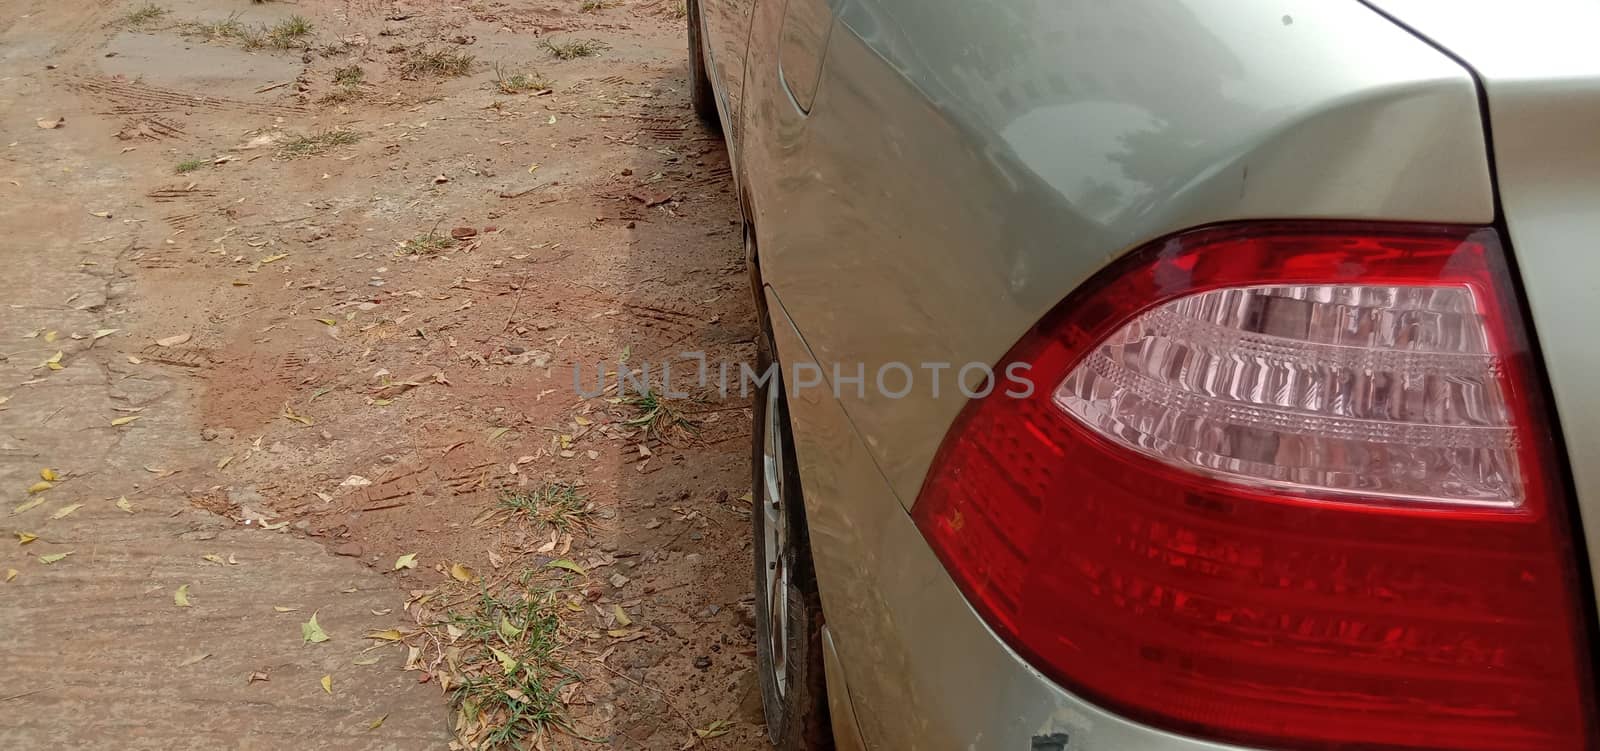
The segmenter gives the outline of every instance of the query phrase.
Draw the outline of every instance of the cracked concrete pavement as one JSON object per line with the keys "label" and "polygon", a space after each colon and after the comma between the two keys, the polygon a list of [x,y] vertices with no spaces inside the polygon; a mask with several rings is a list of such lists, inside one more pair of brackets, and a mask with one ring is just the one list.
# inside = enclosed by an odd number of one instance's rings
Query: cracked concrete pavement
{"label": "cracked concrete pavement", "polygon": [[[179,368],[157,366],[138,356],[151,340],[140,319],[150,297],[119,265],[119,256],[134,246],[137,227],[117,216],[102,217],[130,176],[95,160],[80,135],[37,127],[27,102],[38,80],[16,75],[21,60],[8,57],[0,67],[0,129],[10,134],[0,172],[7,199],[0,203],[0,305],[0,493],[7,536],[0,547],[0,579],[15,574],[0,591],[0,748],[437,748],[448,744],[445,701],[437,687],[403,671],[404,649],[374,649],[365,632],[393,627],[401,593],[376,570],[328,552],[314,541],[236,525],[195,506],[217,485],[194,463],[201,438],[193,404],[194,389]],[[301,626],[313,613],[332,638],[320,644],[303,643]],[[63,476],[52,488],[30,494],[46,467]],[[174,593],[186,584],[190,607],[178,607]],[[60,371],[42,365],[60,351]],[[120,329],[96,341],[95,332]],[[331,694],[319,681],[331,675]],[[132,514],[116,505],[125,496]],[[47,565],[47,556],[71,554]]]}

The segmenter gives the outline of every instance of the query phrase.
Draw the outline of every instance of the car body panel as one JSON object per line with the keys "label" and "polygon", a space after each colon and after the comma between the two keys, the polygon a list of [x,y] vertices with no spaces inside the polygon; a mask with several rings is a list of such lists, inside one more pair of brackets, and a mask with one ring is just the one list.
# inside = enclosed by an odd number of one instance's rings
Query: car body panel
{"label": "car body panel", "polygon": [[1538,337],[1566,443],[1594,581],[1600,577],[1600,443],[1589,438],[1600,433],[1600,400],[1595,397],[1594,375],[1600,372],[1600,347],[1594,346],[1594,328],[1600,316],[1600,256],[1594,247],[1600,236],[1600,55],[1595,55],[1594,29],[1600,28],[1600,5],[1590,0],[1528,0],[1519,3],[1477,2],[1466,4],[1436,0],[1385,0],[1377,4],[1386,12],[1466,62],[1482,80],[1490,122],[1499,192],[1512,249]]}
{"label": "car body panel", "polygon": [[[777,287],[826,372],[861,364],[868,385],[884,363],[993,363],[1064,295],[1117,255],[1164,234],[1205,223],[1254,218],[1337,218],[1489,223],[1494,206],[1474,83],[1455,62],[1361,4],[1315,0],[1127,0],[1118,3],[1048,0],[972,3],[967,0],[842,0],[828,43],[814,109],[807,117],[779,85],[782,14],[779,2],[758,4],[748,50],[742,170],[765,278]],[[912,503],[947,426],[964,403],[947,371],[938,397],[924,387],[896,400],[851,385],[843,404],[904,504]],[[1349,55],[1350,38],[1363,39],[1362,55]]]}
{"label": "car body panel", "polygon": [[[759,0],[697,0],[707,60],[707,72],[718,95],[720,109],[730,150],[736,153],[742,140],[740,125],[744,121],[743,102],[745,63],[752,19]],[[771,5],[774,0],[767,0],[764,4]]]}
{"label": "car body panel", "polygon": [[1117,717],[1061,689],[1032,668],[999,640],[970,607],[921,536],[840,405],[825,389],[797,388],[794,369],[818,365],[769,286],[766,298],[777,351],[782,361],[813,556],[824,609],[853,712],[867,748],[930,751],[1222,751],[1233,747],[1183,738]]}

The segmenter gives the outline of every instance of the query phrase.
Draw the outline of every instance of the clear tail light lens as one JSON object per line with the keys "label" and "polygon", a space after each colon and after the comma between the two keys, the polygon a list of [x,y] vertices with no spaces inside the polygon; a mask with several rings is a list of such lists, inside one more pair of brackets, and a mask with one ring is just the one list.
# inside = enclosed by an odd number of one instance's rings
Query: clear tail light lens
{"label": "clear tail light lens", "polygon": [[1260,223],[1189,232],[1128,255],[1075,294],[1013,349],[1005,363],[1028,362],[1035,393],[1016,399],[1001,390],[969,404],[947,436],[912,515],[975,609],[1010,645],[1063,686],[1138,720],[1208,738],[1279,749],[1594,750],[1592,688],[1576,563],[1556,457],[1518,307],[1497,239],[1491,230]]}

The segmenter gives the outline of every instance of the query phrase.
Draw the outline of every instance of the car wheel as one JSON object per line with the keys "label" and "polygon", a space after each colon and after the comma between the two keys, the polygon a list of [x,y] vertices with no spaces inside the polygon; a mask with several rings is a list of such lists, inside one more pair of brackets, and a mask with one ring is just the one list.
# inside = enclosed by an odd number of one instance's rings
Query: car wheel
{"label": "car wheel", "polygon": [[690,91],[692,107],[697,116],[710,127],[715,130],[720,130],[720,121],[714,98],[714,93],[705,63],[705,57],[701,32],[701,15],[698,0],[687,0],[687,5]]}
{"label": "car wheel", "polygon": [[[821,647],[822,612],[812,565],[787,407],[781,378],[775,369],[772,378],[758,388],[753,405],[752,514],[754,537],[756,640],[761,689],[769,738],[780,751],[793,751],[831,748]],[[770,335],[766,335],[758,350],[759,372],[764,372],[773,360]]]}

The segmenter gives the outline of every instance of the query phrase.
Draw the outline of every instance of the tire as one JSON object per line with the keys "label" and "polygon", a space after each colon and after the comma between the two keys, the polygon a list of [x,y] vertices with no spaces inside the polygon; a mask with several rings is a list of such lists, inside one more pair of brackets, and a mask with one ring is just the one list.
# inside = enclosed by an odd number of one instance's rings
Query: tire
{"label": "tire", "polygon": [[[752,430],[752,506],[757,662],[769,739],[779,751],[816,751],[833,748],[827,705],[821,638],[823,618],[810,551],[790,426],[781,378],[775,372],[772,379],[757,389]],[[780,478],[777,507],[769,514],[768,456],[775,453],[782,460],[774,475]],[[771,338],[764,328],[758,348],[758,372],[764,372],[773,360]],[[768,532],[781,523],[786,544],[775,545],[777,555],[769,553]],[[769,573],[777,562],[788,575],[773,585]],[[776,451],[770,449],[767,438],[775,426],[779,440]],[[788,625],[779,635],[774,629],[781,620]]]}
{"label": "tire", "polygon": [[698,0],[687,0],[687,7],[690,91],[691,105],[696,115],[712,130],[720,132],[721,128],[720,117],[717,109],[712,86],[705,63],[706,58],[701,33],[701,15]]}

